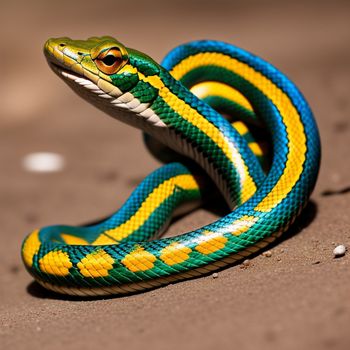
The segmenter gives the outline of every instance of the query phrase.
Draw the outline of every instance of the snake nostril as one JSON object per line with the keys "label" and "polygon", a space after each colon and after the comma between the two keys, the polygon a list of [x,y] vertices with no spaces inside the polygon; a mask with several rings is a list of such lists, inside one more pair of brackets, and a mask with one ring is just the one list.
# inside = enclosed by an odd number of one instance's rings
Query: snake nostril
{"label": "snake nostril", "polygon": [[78,55],[81,56],[84,54],[81,52],[77,52]]}

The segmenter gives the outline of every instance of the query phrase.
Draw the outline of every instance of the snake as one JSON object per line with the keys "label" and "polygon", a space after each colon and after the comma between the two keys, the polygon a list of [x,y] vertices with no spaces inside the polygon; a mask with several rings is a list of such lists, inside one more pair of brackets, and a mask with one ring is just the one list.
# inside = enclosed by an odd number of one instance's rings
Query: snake
{"label": "snake", "polygon": [[[274,66],[254,54],[225,42],[209,40],[194,41],[181,45],[170,51],[160,65],[145,53],[125,46],[113,37],[104,36],[78,40],[65,37],[48,39],[44,46],[44,53],[51,69],[81,97],[113,118],[144,131],[146,145],[152,153],[166,163],[145,178],[136,188],[122,207],[106,219],[86,226],[54,225],[32,230],[23,241],[21,254],[25,267],[38,283],[47,289],[57,293],[80,296],[101,296],[134,293],[209,274],[243,260],[260,251],[287,231],[306,205],[316,183],[320,164],[320,141],[318,129],[310,107],[296,85]],[[214,222],[177,236],[161,237],[172,218],[201,206],[206,191],[215,207],[220,199],[227,204],[228,211]],[[269,151],[264,151],[263,141],[269,142]]]}

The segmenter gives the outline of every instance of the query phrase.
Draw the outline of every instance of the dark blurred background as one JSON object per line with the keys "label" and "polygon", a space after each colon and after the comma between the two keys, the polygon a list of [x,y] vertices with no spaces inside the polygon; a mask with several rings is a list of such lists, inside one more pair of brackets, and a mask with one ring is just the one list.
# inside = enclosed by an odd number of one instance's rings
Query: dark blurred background
{"label": "dark blurred background", "polygon": [[[241,348],[338,348],[346,348],[349,343],[348,326],[350,319],[349,290],[350,286],[349,259],[333,262],[331,252],[336,243],[350,243],[349,193],[350,103],[350,1],[219,0],[211,1],[178,0],[170,1],[111,1],[23,1],[11,0],[0,4],[0,59],[1,65],[0,104],[0,320],[3,325],[0,335],[8,346],[28,344],[27,349],[45,345],[54,348],[64,345],[71,348],[87,343],[109,345],[108,338],[129,348],[152,344],[153,348],[197,346],[205,347],[237,345]],[[313,195],[313,222],[302,232],[281,245],[288,253],[279,260],[254,259],[254,267],[245,274],[238,268],[224,270],[215,285],[210,277],[119,300],[74,304],[59,300],[45,300],[48,296],[36,286],[21,264],[19,253],[22,238],[34,228],[56,223],[79,224],[104,216],[118,208],[140,180],[160,164],[148,154],[142,143],[140,132],[107,117],[78,97],[49,70],[42,53],[43,44],[49,37],[64,36],[81,39],[99,35],[112,35],[126,45],[147,53],[158,61],[172,48],[187,41],[201,39],[213,39],[227,41],[265,58],[284,72],[298,85],[310,103],[319,125],[323,144],[323,163],[318,185]],[[33,172],[23,163],[27,156],[36,152],[53,152],[66,162],[61,171],[46,173]],[[174,224],[170,230],[178,233],[200,226],[215,219],[215,214],[200,210]],[[80,330],[80,337],[72,330],[82,317],[86,323]],[[134,310],[140,323],[135,337]]]}

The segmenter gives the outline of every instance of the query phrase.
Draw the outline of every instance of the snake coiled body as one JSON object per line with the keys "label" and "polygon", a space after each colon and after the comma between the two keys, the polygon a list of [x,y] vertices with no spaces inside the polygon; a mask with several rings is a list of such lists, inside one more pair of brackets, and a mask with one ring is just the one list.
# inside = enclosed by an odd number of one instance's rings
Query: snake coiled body
{"label": "snake coiled body", "polygon": [[[252,54],[226,43],[214,41],[198,41],[179,46],[167,55],[161,66],[144,54],[126,47],[111,37],[93,38],[79,42],[66,38],[50,39],[45,45],[45,53],[52,69],[81,96],[113,117],[143,130],[155,143],[164,145],[164,150],[171,149],[176,159],[192,159],[210,177],[226,200],[232,211],[217,221],[195,230],[175,237],[149,240],[162,233],[173,213],[182,206],[192,206],[200,200],[202,184],[200,179],[186,163],[170,163],[151,174],[134,192],[122,209],[103,222],[87,227],[53,226],[35,230],[25,239],[22,248],[22,258],[28,270],[41,285],[56,292],[75,295],[99,295],[128,293],[151,288],[214,271],[256,252],[285,232],[306,204],[315,184],[319,168],[320,145],[317,127],[307,102],[292,82],[273,66]],[[254,124],[267,130],[272,144],[271,163],[266,174],[258,157],[263,155],[256,135],[249,134]],[[233,116],[233,125],[216,110],[222,110]]]}

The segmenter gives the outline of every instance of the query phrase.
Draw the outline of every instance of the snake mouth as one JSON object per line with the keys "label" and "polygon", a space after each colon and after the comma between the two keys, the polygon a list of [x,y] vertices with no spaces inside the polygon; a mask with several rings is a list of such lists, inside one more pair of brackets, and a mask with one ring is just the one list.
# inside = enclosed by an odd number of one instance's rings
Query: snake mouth
{"label": "snake mouth", "polygon": [[68,80],[73,81],[78,83],[80,80],[85,82],[86,84],[90,84],[96,86],[98,89],[97,83],[99,79],[97,75],[93,82],[92,79],[93,74],[89,75],[89,79],[84,78],[83,74],[80,74],[68,68],[62,63],[53,57],[49,55],[47,55],[47,61],[50,67],[53,71],[55,73],[61,78],[65,79],[63,80]]}
{"label": "snake mouth", "polygon": [[69,72],[71,72],[63,63],[50,53],[46,52],[45,51],[45,56],[47,61],[49,65],[55,72],[59,70],[63,70]]}
{"label": "snake mouth", "polygon": [[[98,108],[123,121],[128,124],[140,127],[147,125],[151,127],[166,127],[166,125],[154,111],[150,107],[149,103],[142,103],[129,92],[124,93],[117,87],[97,76],[89,72],[87,77],[68,68],[54,57],[49,54],[46,56],[49,65],[53,72],[66,82],[69,87],[79,95]],[[137,115],[137,118],[132,118],[131,114]]]}
{"label": "snake mouth", "polygon": [[54,62],[53,60],[49,59],[47,59],[49,65],[52,70],[58,75],[62,78],[62,77],[66,77],[71,76],[71,80],[81,78],[78,74],[68,69],[57,61]]}
{"label": "snake mouth", "polygon": [[[49,56],[47,60],[50,67],[56,75],[57,75],[61,78],[76,92],[83,97],[89,100],[100,100],[101,103],[107,102],[109,99],[111,103],[117,98],[122,95],[122,92],[117,88],[111,84],[105,81],[98,76],[90,73],[88,78],[76,72],[65,67],[60,61],[53,59]],[[108,87],[109,92],[104,91]]]}

